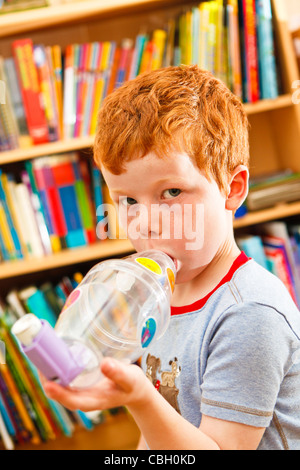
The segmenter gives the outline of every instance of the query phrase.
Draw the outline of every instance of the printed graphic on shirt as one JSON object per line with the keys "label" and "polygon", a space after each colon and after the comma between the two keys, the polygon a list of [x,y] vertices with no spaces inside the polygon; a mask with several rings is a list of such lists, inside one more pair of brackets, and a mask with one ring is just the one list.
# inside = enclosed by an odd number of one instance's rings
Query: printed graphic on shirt
{"label": "printed graphic on shirt", "polygon": [[[149,353],[146,360],[147,369],[146,370],[146,376],[152,383],[159,392],[179,414],[181,414],[178,403],[177,397],[179,393],[179,389],[177,388],[175,383],[176,379],[181,373],[181,368],[178,364],[178,360],[176,357],[168,362],[171,367],[171,370],[163,371],[161,369],[161,359],[151,355]],[[160,378],[158,378],[158,374],[160,374]]]}

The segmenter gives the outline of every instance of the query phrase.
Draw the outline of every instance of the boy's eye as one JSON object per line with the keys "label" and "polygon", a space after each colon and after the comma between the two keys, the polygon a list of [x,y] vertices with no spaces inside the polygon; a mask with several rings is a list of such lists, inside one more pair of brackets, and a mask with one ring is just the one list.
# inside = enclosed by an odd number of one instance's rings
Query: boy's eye
{"label": "boy's eye", "polygon": [[163,197],[167,199],[173,198],[178,196],[181,192],[181,190],[177,188],[170,188],[172,189],[165,190],[163,193]]}
{"label": "boy's eye", "polygon": [[128,197],[123,198],[120,202],[124,205],[127,206],[128,206],[136,204],[137,202],[134,198]]}

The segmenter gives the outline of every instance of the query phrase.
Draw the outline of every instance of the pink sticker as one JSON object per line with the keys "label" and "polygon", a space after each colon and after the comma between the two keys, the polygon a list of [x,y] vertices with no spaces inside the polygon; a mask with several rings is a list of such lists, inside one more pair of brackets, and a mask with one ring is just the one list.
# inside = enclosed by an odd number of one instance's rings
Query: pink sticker
{"label": "pink sticker", "polygon": [[78,300],[81,295],[81,290],[78,288],[77,288],[69,295],[62,310],[62,312],[66,310],[69,307],[75,302]]}

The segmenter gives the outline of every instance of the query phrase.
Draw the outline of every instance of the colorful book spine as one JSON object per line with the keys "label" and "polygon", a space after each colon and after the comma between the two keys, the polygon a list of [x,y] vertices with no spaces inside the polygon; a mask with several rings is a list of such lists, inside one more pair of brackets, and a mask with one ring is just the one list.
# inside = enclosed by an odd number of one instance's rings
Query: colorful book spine
{"label": "colorful book spine", "polygon": [[48,142],[49,140],[48,128],[44,110],[41,104],[40,90],[37,71],[34,60],[33,47],[32,39],[15,40],[12,45],[17,72],[23,100],[29,132],[34,144],[39,144]]}
{"label": "colorful book spine", "polygon": [[80,169],[78,159],[74,159],[72,162],[73,170],[75,179],[74,181],[74,185],[82,226],[85,232],[85,238],[89,244],[96,242],[96,235],[94,221],[90,203],[89,201],[88,194]]}
{"label": "colorful book spine", "polygon": [[278,97],[279,92],[278,85],[276,61],[273,29],[271,0],[256,0],[257,26],[258,49],[259,71],[261,99],[273,99]]}
{"label": "colorful book spine", "polygon": [[46,157],[33,161],[33,170],[39,191],[44,195],[43,202],[47,208],[53,229],[53,233],[55,234],[59,241],[61,248],[65,248],[67,247],[65,238],[67,231],[62,205],[58,191],[54,181],[52,171],[49,165],[49,159],[51,162],[51,158]]}
{"label": "colorful book spine", "polygon": [[84,228],[81,221],[78,202],[75,188],[76,180],[72,163],[72,157],[66,161],[52,160],[49,165],[48,171],[51,172],[53,180],[53,186],[56,190],[59,197],[66,226],[65,236],[67,247],[72,248],[86,245],[87,243]]}
{"label": "colorful book spine", "polygon": [[24,107],[20,87],[18,81],[17,73],[14,59],[12,57],[4,59],[4,66],[6,78],[7,88],[8,93],[10,97],[13,109],[14,114],[17,122],[18,130],[19,144],[21,148],[25,148],[29,147],[33,144],[28,129]]}
{"label": "colorful book spine", "polygon": [[55,98],[55,92],[52,80],[52,76],[50,66],[47,54],[45,46],[41,45],[34,45],[34,59],[37,71],[39,83],[41,94],[43,100],[45,113],[48,129],[49,140],[50,142],[58,140],[60,136],[59,122]]}
{"label": "colorful book spine", "polygon": [[6,221],[5,228],[10,232],[10,236],[7,237],[12,240],[12,244],[9,242],[9,251],[17,258],[22,259],[23,255],[19,237],[15,227],[9,207],[5,191],[4,192],[3,181],[4,181],[2,171],[0,168],[0,198],[2,209],[2,213],[4,212],[2,219]]}
{"label": "colorful book spine", "polygon": [[259,97],[259,81],[258,54],[257,47],[256,24],[256,17],[255,0],[239,0],[240,17],[241,25],[241,35],[243,38],[243,45],[242,54],[244,66],[243,68],[244,72],[244,101],[252,103],[258,101]]}
{"label": "colorful book spine", "polygon": [[64,78],[63,95],[64,99],[63,104],[63,120],[64,138],[71,138],[73,135],[73,127],[76,121],[76,114],[73,97],[75,92],[75,80],[74,57],[74,53],[75,45],[67,45],[65,53]]}

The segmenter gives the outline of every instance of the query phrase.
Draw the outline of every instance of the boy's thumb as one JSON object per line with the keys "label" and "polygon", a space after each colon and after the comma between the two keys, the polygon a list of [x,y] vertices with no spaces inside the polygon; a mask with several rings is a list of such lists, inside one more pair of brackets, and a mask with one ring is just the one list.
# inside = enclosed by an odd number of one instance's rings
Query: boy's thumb
{"label": "boy's thumb", "polygon": [[126,392],[130,392],[132,389],[133,379],[132,375],[133,375],[132,365],[126,364],[111,358],[105,358],[101,364],[101,372],[108,378],[117,384],[121,388]]}

